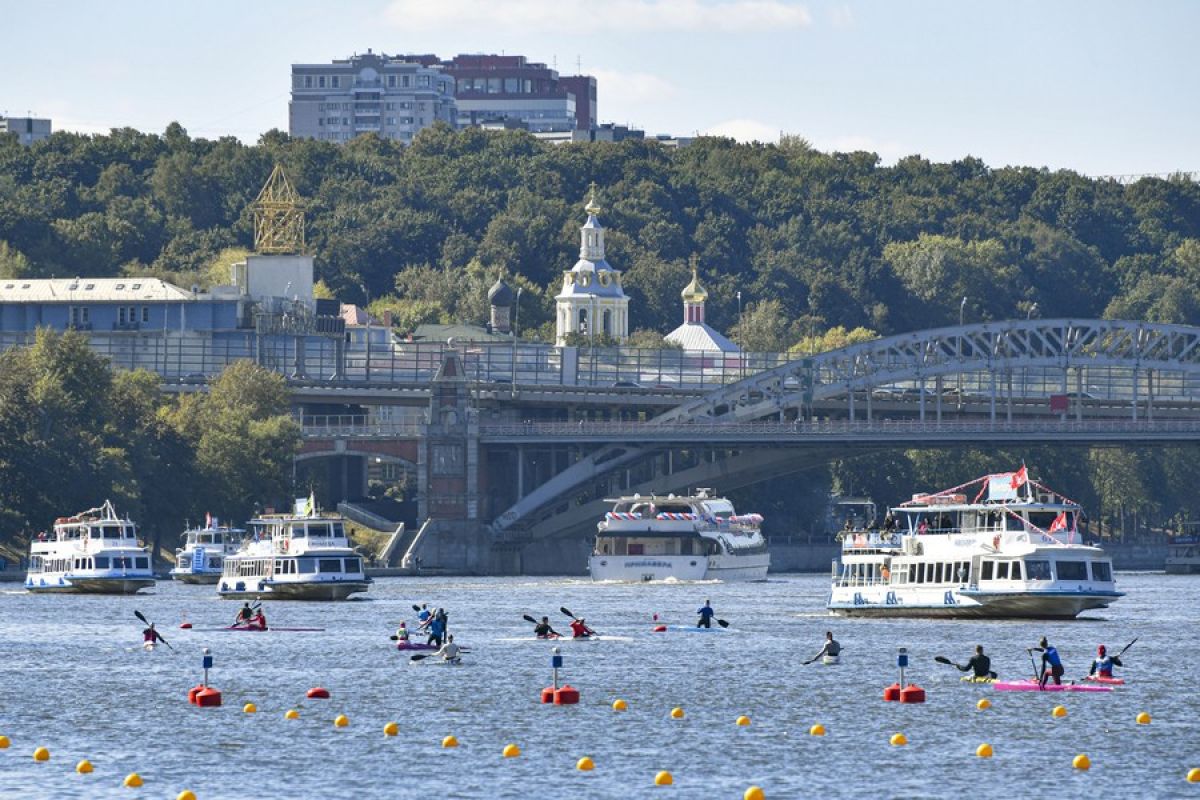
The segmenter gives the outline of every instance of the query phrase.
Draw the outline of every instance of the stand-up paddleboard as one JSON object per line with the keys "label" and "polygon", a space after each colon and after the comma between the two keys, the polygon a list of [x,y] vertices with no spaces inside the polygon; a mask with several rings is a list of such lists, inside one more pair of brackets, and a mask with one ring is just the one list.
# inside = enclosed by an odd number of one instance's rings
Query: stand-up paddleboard
{"label": "stand-up paddleboard", "polygon": [[1039,685],[1038,681],[1026,679],[1014,681],[997,681],[992,685],[996,691],[1023,691],[1072,692],[1112,692],[1112,686],[1097,684],[1055,684],[1049,681],[1044,687]]}
{"label": "stand-up paddleboard", "polygon": [[1090,675],[1085,677],[1081,680],[1092,683],[1107,685],[1123,685],[1127,682],[1123,678],[1109,677],[1098,675]]}

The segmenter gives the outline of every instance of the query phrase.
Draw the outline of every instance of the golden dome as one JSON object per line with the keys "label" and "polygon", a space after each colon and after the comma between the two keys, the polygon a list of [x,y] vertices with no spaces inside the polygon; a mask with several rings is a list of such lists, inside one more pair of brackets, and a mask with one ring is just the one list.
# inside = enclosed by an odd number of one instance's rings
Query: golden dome
{"label": "golden dome", "polygon": [[698,267],[694,258],[692,266],[692,281],[682,290],[681,295],[684,301],[688,303],[698,304],[707,301],[708,293],[699,280],[698,275]]}
{"label": "golden dome", "polygon": [[585,207],[585,210],[589,216],[594,216],[599,214],[602,210],[596,199],[596,185],[594,181],[590,185],[589,201]]}

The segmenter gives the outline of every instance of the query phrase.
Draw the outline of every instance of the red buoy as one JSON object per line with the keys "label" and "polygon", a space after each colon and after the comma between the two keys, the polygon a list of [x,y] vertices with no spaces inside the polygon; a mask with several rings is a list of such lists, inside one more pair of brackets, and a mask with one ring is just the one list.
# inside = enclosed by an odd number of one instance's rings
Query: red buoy
{"label": "red buoy", "polygon": [[202,688],[196,695],[196,705],[203,707],[214,707],[221,706],[222,702],[222,697],[220,691],[210,686]]}
{"label": "red buoy", "polygon": [[183,622],[180,626],[181,629],[190,629],[193,627],[192,623],[188,622]]}
{"label": "red buoy", "polygon": [[189,704],[197,704],[197,696],[205,687],[202,683],[188,690],[188,700]]}
{"label": "red buoy", "polygon": [[541,692],[541,702],[544,704],[549,704],[555,702],[556,687],[546,687]]}
{"label": "red buoy", "polygon": [[568,684],[564,685],[553,693],[553,704],[560,705],[576,704],[579,702],[580,694],[578,690]]}
{"label": "red buoy", "polygon": [[667,625],[656,625],[652,630],[652,632],[667,632]]}
{"label": "red buoy", "polygon": [[914,684],[910,684],[899,692],[899,702],[904,703],[924,703],[926,699],[925,690]]}
{"label": "red buoy", "polygon": [[305,697],[312,699],[326,699],[330,698],[330,694],[328,690],[322,687],[313,687],[308,690]]}
{"label": "red buoy", "polygon": [[885,688],[883,694],[883,700],[886,702],[895,702],[901,700],[901,688],[898,682],[891,685]]}

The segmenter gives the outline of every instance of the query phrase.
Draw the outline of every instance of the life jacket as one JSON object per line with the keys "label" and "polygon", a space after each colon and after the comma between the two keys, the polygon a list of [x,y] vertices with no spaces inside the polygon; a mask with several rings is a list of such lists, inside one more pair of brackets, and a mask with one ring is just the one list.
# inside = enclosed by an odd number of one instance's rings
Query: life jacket
{"label": "life jacket", "polygon": [[1113,657],[1107,655],[1096,659],[1095,664],[1096,670],[1098,674],[1104,677],[1112,677],[1112,672],[1114,664]]}

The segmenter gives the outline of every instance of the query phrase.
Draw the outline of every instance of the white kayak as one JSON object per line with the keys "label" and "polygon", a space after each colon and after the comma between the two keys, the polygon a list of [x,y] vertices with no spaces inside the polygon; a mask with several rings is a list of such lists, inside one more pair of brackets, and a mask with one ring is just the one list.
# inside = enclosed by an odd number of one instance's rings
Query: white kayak
{"label": "white kayak", "polygon": [[830,655],[823,655],[820,662],[824,665],[836,665],[840,663],[840,656]]}

